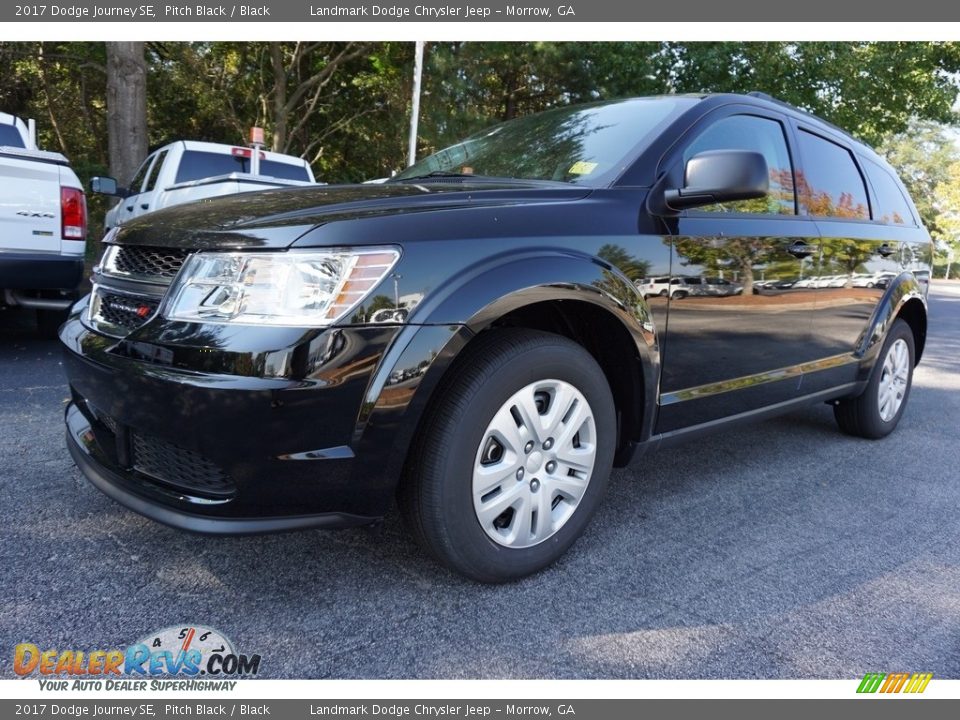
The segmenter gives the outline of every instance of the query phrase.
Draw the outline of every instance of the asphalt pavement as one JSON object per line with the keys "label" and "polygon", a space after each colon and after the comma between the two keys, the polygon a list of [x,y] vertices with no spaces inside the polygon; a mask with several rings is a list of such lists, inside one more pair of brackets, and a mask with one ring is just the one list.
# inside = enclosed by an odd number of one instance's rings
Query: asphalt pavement
{"label": "asphalt pavement", "polygon": [[829,406],[821,405],[645,457],[638,467],[614,473],[607,498],[588,532],[562,561],[539,575],[508,586],[478,586],[436,566],[407,538],[395,514],[379,532],[361,530],[234,538],[198,537],[163,527],[120,507],[88,484],[74,467],[64,447],[62,417],[67,394],[57,342],[38,340],[26,314],[0,310],[0,677],[12,677],[12,646],[23,641],[62,650],[119,648],[166,626],[197,623],[223,631],[241,652],[262,654],[262,677],[362,678],[859,678],[866,672],[932,672],[935,677],[960,678],[960,286],[934,285],[931,295],[930,335],[905,416],[893,436],[873,442],[848,438],[837,432]]}

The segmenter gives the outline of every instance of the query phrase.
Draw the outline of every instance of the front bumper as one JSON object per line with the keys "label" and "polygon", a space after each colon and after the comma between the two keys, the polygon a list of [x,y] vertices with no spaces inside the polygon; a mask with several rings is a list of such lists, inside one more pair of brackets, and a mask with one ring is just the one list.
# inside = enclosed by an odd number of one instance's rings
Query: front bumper
{"label": "front bumper", "polygon": [[[178,529],[207,534],[226,535],[255,534],[317,528],[341,528],[370,524],[378,518],[342,513],[328,513],[287,517],[253,518],[211,517],[189,512],[167,504],[160,503],[153,496],[159,488],[131,474],[124,474],[111,470],[106,463],[99,461],[96,437],[91,425],[73,403],[66,410],[66,438],[68,449],[78,468],[93,485],[116,502],[153,520]],[[194,504],[199,500],[170,490],[171,501],[179,505]]]}
{"label": "front bumper", "polygon": [[[66,410],[67,444],[80,470],[97,487],[118,502],[157,521],[183,529],[206,533],[237,534],[367,524],[383,516],[391,504],[397,477],[385,471],[389,446],[357,443],[357,429],[370,381],[399,327],[332,328],[324,331],[243,331],[228,338],[205,336],[203,348],[180,335],[178,347],[160,344],[171,328],[151,323],[122,341],[86,329],[76,314],[61,328],[65,367],[73,400]],[[288,377],[257,377],[277,354],[287,357]],[[303,357],[312,357],[307,373]]]}

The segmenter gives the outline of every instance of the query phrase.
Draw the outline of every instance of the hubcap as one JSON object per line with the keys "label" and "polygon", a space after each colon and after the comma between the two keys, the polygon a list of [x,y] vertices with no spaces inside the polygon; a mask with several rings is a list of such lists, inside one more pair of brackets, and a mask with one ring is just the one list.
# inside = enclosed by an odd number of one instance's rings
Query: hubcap
{"label": "hubcap", "polygon": [[891,345],[884,360],[878,387],[878,408],[881,419],[885,422],[890,422],[896,415],[902,405],[909,381],[910,361],[909,350],[906,342],[901,337]]}
{"label": "hubcap", "polygon": [[[572,385],[560,380],[548,379],[527,385],[506,401],[496,413],[486,429],[476,454],[472,482],[473,501],[476,517],[486,534],[499,545],[515,548],[529,547],[543,542],[558,532],[574,513],[588,486],[596,458],[596,429],[592,410],[583,394]],[[492,446],[500,449],[496,454],[488,451]]]}

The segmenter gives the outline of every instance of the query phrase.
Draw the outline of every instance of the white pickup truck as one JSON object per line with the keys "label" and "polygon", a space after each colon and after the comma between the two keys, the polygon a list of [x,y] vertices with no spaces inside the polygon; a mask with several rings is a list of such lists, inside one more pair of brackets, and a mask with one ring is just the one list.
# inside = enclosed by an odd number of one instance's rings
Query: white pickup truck
{"label": "white pickup truck", "polygon": [[54,333],[75,298],[75,292],[82,278],[87,227],[86,201],[81,183],[62,154],[37,150],[33,127],[12,115],[0,112],[0,304],[37,309],[40,328],[46,334]]}
{"label": "white pickup truck", "polygon": [[115,179],[108,177],[95,177],[90,181],[93,192],[120,197],[121,201],[108,211],[105,218],[105,230],[109,230],[131,219],[155,210],[213,197],[278,187],[311,185],[315,182],[312,170],[305,160],[289,155],[259,150],[259,172],[252,168],[254,151],[250,148],[195,141],[178,141],[161,147],[149,155],[140,166],[128,188],[119,187]]}

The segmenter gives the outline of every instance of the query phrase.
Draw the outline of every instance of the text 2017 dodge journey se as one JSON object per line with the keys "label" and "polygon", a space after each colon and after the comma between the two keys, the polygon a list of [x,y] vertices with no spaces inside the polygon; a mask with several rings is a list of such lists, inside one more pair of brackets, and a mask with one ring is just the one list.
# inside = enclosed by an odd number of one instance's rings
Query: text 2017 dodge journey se
{"label": "text 2017 dodge journey se", "polygon": [[[504,581],[536,572],[561,556],[584,530],[602,498],[611,467],[625,465],[645,450],[810,403],[831,402],[842,431],[871,439],[886,436],[901,420],[927,331],[925,287],[916,279],[930,270],[931,240],[896,173],[877,154],[837,128],[764,95],[636,98],[558,109],[501,124],[428,157],[383,184],[275,190],[196,203],[150,214],[110,232],[89,296],[78,303],[61,331],[72,398],[66,412],[67,443],[87,479],[121,504],[173,527],[207,533],[248,533],[377,523],[396,498],[419,542],[446,565],[479,581]],[[742,287],[742,292],[644,298],[634,282],[646,276],[713,277]],[[890,273],[885,287],[863,287],[852,279],[862,274]],[[793,284],[792,280],[828,276],[841,281]]]}

